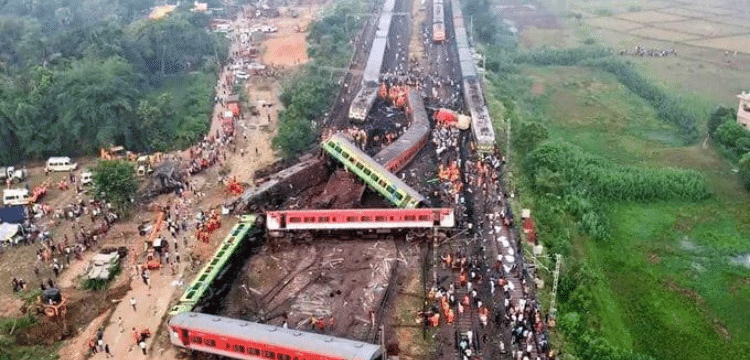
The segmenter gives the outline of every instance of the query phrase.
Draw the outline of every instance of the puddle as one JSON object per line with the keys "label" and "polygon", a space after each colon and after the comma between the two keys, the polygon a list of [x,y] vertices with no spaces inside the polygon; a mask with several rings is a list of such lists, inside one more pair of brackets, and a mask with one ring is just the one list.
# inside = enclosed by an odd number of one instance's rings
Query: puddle
{"label": "puddle", "polygon": [[690,251],[693,252],[697,252],[702,250],[702,247],[697,245],[697,244],[685,237],[680,241],[680,247],[684,250]]}
{"label": "puddle", "polygon": [[750,253],[745,253],[747,254],[741,254],[730,258],[730,262],[734,265],[744,266],[745,267],[750,268]]}

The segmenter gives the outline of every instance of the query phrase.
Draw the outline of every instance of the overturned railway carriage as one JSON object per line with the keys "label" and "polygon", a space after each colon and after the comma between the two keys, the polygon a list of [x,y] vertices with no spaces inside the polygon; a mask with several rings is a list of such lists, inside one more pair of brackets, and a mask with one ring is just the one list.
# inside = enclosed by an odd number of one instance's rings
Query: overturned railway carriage
{"label": "overturned railway carriage", "polygon": [[376,191],[385,197],[396,206],[404,208],[415,208],[425,202],[425,198],[414,189],[405,183],[382,166],[369,156],[360,150],[341,134],[334,134],[320,144],[322,148]]}
{"label": "overturned railway carriage", "polygon": [[266,216],[266,224],[269,235],[276,237],[290,231],[336,231],[345,230],[368,231],[380,233],[400,229],[434,229],[449,230],[455,226],[455,218],[453,210],[449,208],[421,209],[365,209],[321,210],[293,210],[268,212]]}
{"label": "overturned railway carriage", "polygon": [[215,254],[201,270],[192,282],[188,285],[178,303],[170,311],[170,315],[175,315],[184,312],[194,311],[202,301],[206,301],[206,297],[210,297],[210,292],[215,289],[216,284],[211,285],[216,279],[221,277],[226,270],[228,265],[238,252],[246,243],[251,236],[257,232],[256,222],[257,218],[255,215],[243,215],[238,223],[230,232],[218,248]]}
{"label": "overturned railway carriage", "polygon": [[407,110],[410,121],[409,128],[397,139],[374,156],[374,160],[391,172],[396,173],[402,170],[405,166],[409,164],[419,152],[428,143],[430,132],[430,123],[425,108],[423,100],[416,90],[412,88],[407,92]]}
{"label": "overturned railway carriage", "polygon": [[198,313],[182,313],[172,317],[168,323],[170,341],[174,345],[185,348],[237,359],[255,360],[264,359],[291,360],[383,360],[383,353],[380,347],[376,345],[323,335],[245,321]]}

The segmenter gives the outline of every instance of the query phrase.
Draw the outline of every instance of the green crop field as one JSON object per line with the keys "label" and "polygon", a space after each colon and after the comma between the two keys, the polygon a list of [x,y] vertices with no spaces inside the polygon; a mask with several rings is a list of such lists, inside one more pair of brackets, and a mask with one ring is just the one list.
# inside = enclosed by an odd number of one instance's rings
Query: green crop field
{"label": "green crop field", "polygon": [[649,168],[671,167],[697,170],[705,176],[714,195],[710,199],[696,203],[666,202],[644,203],[612,203],[607,206],[612,226],[612,238],[608,241],[596,241],[581,235],[573,236],[574,253],[586,258],[595,275],[604,280],[593,296],[601,335],[615,346],[651,355],[658,359],[716,359],[717,354],[746,355],[750,349],[750,316],[741,316],[750,310],[750,268],[733,261],[736,256],[750,253],[750,215],[747,211],[749,197],[724,159],[709,146],[696,145],[682,146],[674,127],[659,121],[653,108],[618,82],[612,75],[594,69],[575,67],[524,67],[524,73],[534,80],[535,101],[543,110],[543,119],[552,139],[560,139],[577,145],[588,152],[602,156],[621,164]]}

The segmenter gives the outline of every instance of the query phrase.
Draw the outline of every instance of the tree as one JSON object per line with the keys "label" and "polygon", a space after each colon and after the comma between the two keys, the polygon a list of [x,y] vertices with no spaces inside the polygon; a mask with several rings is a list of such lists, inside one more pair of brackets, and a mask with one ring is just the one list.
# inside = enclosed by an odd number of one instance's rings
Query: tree
{"label": "tree", "polygon": [[712,136],[714,135],[718,127],[726,122],[734,120],[734,111],[731,109],[722,105],[719,105],[712,111],[709,119],[707,125],[708,133]]}
{"label": "tree", "polygon": [[108,202],[121,214],[127,214],[132,204],[132,200],[137,189],[137,184],[135,176],[135,169],[133,165],[129,163],[117,160],[100,161],[92,170],[93,174],[94,193],[96,198],[104,200]]}
{"label": "tree", "polygon": [[98,147],[120,142],[124,137],[124,125],[131,123],[135,100],[139,94],[136,77],[130,65],[121,58],[113,57],[101,62],[86,60],[75,62],[71,69],[61,74],[55,85],[55,91],[60,121],[59,136],[64,136],[67,150],[73,152],[94,152]]}

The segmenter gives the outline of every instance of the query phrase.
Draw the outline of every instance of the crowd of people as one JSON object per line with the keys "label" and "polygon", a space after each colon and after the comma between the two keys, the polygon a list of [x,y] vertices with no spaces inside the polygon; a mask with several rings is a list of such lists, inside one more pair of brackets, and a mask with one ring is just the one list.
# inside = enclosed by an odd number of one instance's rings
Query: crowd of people
{"label": "crowd of people", "polygon": [[619,51],[619,55],[624,56],[634,56],[647,57],[645,56],[654,57],[664,57],[672,55],[677,57],[677,53],[674,48],[664,49],[647,48],[640,45],[637,45],[633,51],[630,51],[626,49],[622,49]]}

